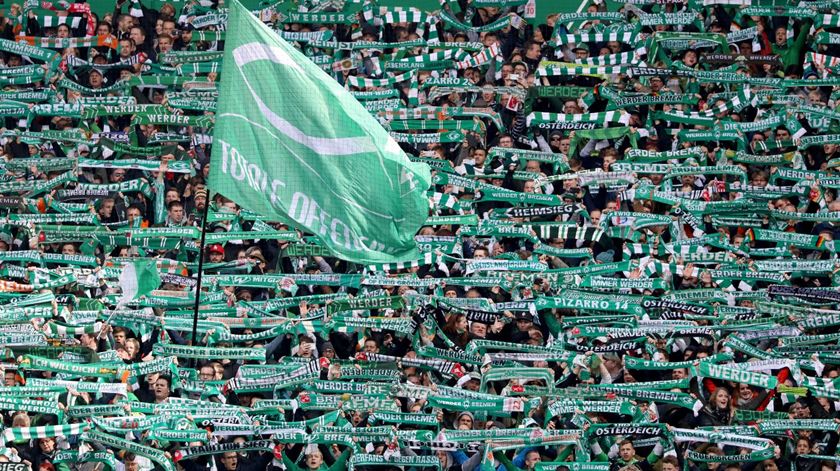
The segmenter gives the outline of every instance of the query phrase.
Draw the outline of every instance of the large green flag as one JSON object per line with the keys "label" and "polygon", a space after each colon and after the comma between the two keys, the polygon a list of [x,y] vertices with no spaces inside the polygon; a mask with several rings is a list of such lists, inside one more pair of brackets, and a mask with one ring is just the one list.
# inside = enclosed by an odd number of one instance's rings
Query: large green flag
{"label": "large green flag", "polygon": [[230,8],[209,182],[211,188],[247,209],[277,220],[292,221],[316,235],[340,258],[361,263],[389,263],[420,258],[413,237],[428,215],[429,204],[425,194],[431,182],[428,166],[410,161],[398,145],[360,103],[316,65],[257,19],[238,2],[233,1]]}

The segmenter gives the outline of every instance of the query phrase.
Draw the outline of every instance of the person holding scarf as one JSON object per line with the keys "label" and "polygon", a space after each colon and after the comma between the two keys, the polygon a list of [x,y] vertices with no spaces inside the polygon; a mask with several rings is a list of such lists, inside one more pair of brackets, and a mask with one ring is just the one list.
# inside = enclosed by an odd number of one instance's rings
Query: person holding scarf
{"label": "person holding scarf", "polygon": [[[306,447],[303,459],[303,467],[296,462],[290,459],[287,453],[283,453],[282,459],[287,471],[340,471],[347,468],[347,461],[350,457],[351,451],[349,447],[339,454],[335,454],[333,464],[329,466],[325,463],[323,455],[317,445],[310,445]],[[334,454],[337,448],[334,444],[331,450]]]}

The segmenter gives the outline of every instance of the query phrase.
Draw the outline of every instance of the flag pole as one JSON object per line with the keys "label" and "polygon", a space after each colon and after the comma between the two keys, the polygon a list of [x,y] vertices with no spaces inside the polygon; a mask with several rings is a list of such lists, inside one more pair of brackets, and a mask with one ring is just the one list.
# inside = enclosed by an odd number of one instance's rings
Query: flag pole
{"label": "flag pole", "polygon": [[[192,338],[191,345],[196,347],[197,341],[197,326],[199,315],[200,296],[202,284],[203,268],[205,253],[205,245],[206,225],[211,198],[208,190],[208,195],[202,215],[201,224],[201,232],[199,248],[199,258],[197,272],[197,278],[195,300],[193,316],[192,333]],[[192,366],[195,367],[196,359],[192,359]]]}

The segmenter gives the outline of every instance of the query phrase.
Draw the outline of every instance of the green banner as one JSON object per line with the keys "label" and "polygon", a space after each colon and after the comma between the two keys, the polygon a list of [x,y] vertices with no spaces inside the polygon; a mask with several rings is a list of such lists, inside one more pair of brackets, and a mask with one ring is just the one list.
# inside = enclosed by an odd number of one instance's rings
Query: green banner
{"label": "green banner", "polygon": [[340,258],[360,263],[390,263],[420,258],[413,236],[426,218],[429,203],[424,195],[430,184],[430,174],[427,166],[409,161],[398,145],[347,91],[238,3],[231,5],[218,111],[211,162],[210,186],[251,211],[285,221],[291,220],[313,233]]}

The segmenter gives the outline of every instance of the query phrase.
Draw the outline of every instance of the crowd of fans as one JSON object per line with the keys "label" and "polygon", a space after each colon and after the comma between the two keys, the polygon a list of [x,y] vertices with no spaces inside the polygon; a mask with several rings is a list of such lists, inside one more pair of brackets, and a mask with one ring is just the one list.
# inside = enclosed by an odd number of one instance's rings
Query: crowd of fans
{"label": "crowd of fans", "polygon": [[[534,4],[523,0],[444,1],[435,12],[339,1],[262,4],[254,13],[359,98],[413,160],[431,165],[430,216],[416,237],[423,259],[402,264],[363,266],[338,259],[313,235],[245,210],[207,186],[218,81],[227,31],[225,5],[207,1],[167,3],[155,10],[139,1],[119,0],[113,12],[99,16],[84,3],[32,1],[7,7],[0,28],[0,113],[3,119],[0,177],[0,408],[0,470],[305,470],[381,469],[625,471],[831,471],[837,468],[840,318],[835,237],[840,228],[836,94],[840,83],[840,1],[818,0],[769,5],[757,0],[626,1],[617,12],[596,1],[581,12],[532,18]],[[161,282],[135,300],[125,298],[119,276],[141,259]],[[196,294],[199,258],[204,256],[201,293]]]}

